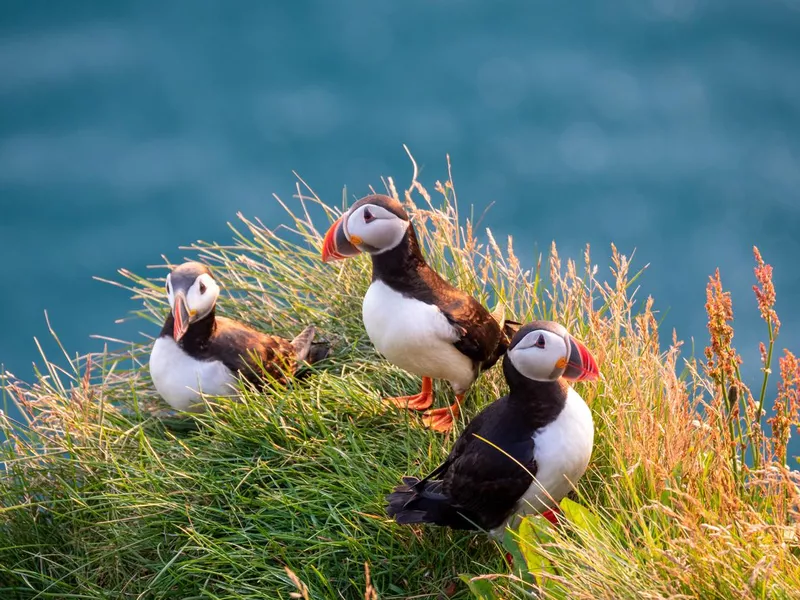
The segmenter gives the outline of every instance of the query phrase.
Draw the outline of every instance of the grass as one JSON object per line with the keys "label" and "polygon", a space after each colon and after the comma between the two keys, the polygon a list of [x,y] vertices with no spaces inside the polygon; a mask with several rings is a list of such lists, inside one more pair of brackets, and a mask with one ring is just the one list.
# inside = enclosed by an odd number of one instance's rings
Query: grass
{"label": "grass", "polygon": [[[32,384],[6,380],[3,397],[18,404],[26,422],[0,421],[8,440],[1,448],[5,468],[0,483],[0,598],[254,599],[259,598],[523,598],[534,594],[562,598],[792,598],[800,593],[797,475],[786,467],[786,437],[798,424],[798,367],[790,353],[780,358],[781,382],[769,432],[757,414],[764,392],[754,398],[740,376],[732,340],[730,299],[715,278],[709,286],[710,342],[706,362],[682,356],[679,341],[661,343],[652,299],[636,302],[630,261],[614,249],[610,282],[601,281],[587,251],[580,265],[559,258],[554,244],[547,258],[529,271],[516,259],[510,239],[502,250],[488,231],[485,244],[476,239],[473,221],[460,219],[452,182],[436,183],[436,201],[415,178],[400,195],[389,178],[386,189],[407,202],[431,265],[490,306],[501,299],[517,319],[551,318],[562,322],[598,356],[603,379],[578,388],[593,410],[597,427],[594,457],[563,527],[552,528],[537,518],[526,520],[502,547],[479,535],[428,528],[399,527],[383,516],[383,497],[403,474],[423,474],[438,465],[453,441],[419,427],[418,417],[380,404],[381,394],[415,393],[418,382],[376,356],[360,320],[360,304],[371,274],[366,257],[329,266],[319,261],[320,233],[336,215],[303,185],[286,211],[290,226],[275,231],[242,216],[229,246],[197,243],[190,253],[210,265],[224,289],[220,311],[288,337],[313,322],[333,344],[334,357],[300,384],[259,393],[243,384],[239,400],[208,399],[207,413],[191,416],[166,416],[146,374],[147,344],[115,344],[103,354],[77,359],[42,360],[42,372]],[[122,272],[122,283],[140,306],[135,318],[160,324],[165,312],[162,270],[157,280]],[[498,367],[484,375],[468,397],[465,419],[505,392]],[[768,378],[777,331],[763,262],[758,264],[759,305],[771,330],[764,368]],[[502,557],[507,548],[518,558],[511,572]],[[315,211],[328,217],[317,230],[309,214]]]}

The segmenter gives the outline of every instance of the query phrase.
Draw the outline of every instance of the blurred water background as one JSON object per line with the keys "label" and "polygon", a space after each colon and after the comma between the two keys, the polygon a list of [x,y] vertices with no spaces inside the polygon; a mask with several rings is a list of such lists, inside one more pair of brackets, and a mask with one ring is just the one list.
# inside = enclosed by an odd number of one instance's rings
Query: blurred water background
{"label": "blurred water background", "polygon": [[800,268],[800,0],[597,0],[568,5],[543,1],[417,0],[169,1],[1,0],[0,19],[0,361],[18,377],[29,378],[37,355],[34,334],[52,351],[43,316],[45,308],[66,347],[74,353],[100,349],[90,333],[135,340],[158,329],[141,323],[113,324],[134,307],[124,292],[92,280],[93,275],[112,278],[121,266],[141,273],[164,254],[178,261],[178,246],[197,240],[230,240],[226,224],[239,210],[274,227],[283,217],[271,194],[291,199],[295,169],[327,202],[340,204],[345,184],[352,199],[389,174],[401,185],[407,183],[411,167],[401,145],[408,144],[422,168],[426,185],[446,177],[445,154],[451,154],[460,203],[482,209],[495,202],[483,223],[500,239],[513,234],[519,255],[528,263],[555,238],[562,254],[579,258],[586,242],[604,264],[611,242],[649,267],[639,294],[655,296],[668,338],[672,328],[701,351],[705,344],[705,283],[717,265],[735,300],[737,347],[748,362],[744,373],[753,383],[758,376],[758,343],[764,332],[751,291],[754,243],[774,266],[782,328],[779,345],[800,350]]}

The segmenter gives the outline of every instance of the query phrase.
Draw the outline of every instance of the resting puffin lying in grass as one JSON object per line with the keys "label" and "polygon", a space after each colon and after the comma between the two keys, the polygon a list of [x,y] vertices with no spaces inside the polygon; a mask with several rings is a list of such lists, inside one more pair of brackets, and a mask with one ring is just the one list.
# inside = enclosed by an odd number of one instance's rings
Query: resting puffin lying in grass
{"label": "resting puffin lying in grass", "polygon": [[404,477],[403,483],[387,496],[387,514],[401,524],[429,523],[456,529],[481,529],[496,537],[502,535],[506,525],[518,514],[547,512],[553,509],[578,481],[586,469],[592,452],[594,432],[591,412],[579,394],[568,384],[566,380],[594,380],[599,374],[596,362],[588,350],[556,322],[537,321],[523,326],[514,337],[503,362],[504,374],[509,386],[509,394],[490,404],[472,420],[458,439],[444,463],[423,479]]}
{"label": "resting puffin lying in grass", "polygon": [[301,363],[312,364],[327,357],[328,347],[323,343],[314,343],[315,327],[309,326],[291,341],[257,331],[240,322],[215,315],[215,308],[220,289],[207,267],[197,262],[187,262],[177,267],[167,276],[166,289],[171,310],[152,349],[149,364],[152,380],[161,397],[176,410],[187,410],[200,401],[202,393],[214,396],[229,395],[234,391],[238,375],[259,386],[271,379],[282,382],[293,376]]}
{"label": "resting puffin lying in grass", "polygon": [[504,353],[517,323],[496,318],[474,298],[451,285],[429,267],[422,254],[414,228],[400,202],[386,195],[371,195],[360,199],[330,227],[323,241],[322,258],[325,262],[354,256],[363,251],[371,254],[373,269],[372,282],[363,300],[362,315],[367,334],[378,352],[395,365],[422,378],[422,391],[417,395],[387,399],[398,406],[425,411],[433,402],[432,379],[444,379],[450,383],[456,395],[453,406],[427,411],[424,415],[425,424],[435,430],[445,432],[451,429],[465,394],[481,372],[492,367]]}

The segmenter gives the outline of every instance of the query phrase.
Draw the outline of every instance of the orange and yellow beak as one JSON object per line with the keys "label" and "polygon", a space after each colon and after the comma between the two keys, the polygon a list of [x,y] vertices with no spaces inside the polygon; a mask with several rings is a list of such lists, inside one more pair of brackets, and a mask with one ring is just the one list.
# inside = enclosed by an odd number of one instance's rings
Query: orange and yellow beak
{"label": "orange and yellow beak", "polygon": [[586,381],[599,379],[599,369],[596,361],[587,348],[580,342],[573,337],[569,335],[570,349],[570,355],[566,362],[566,367],[562,377],[572,380],[579,381]]}
{"label": "orange and yellow beak", "polygon": [[343,259],[357,255],[361,252],[349,239],[345,230],[344,220],[348,213],[336,220],[325,234],[322,249],[322,261],[327,262]]}
{"label": "orange and yellow beak", "polygon": [[177,291],[174,298],[173,315],[174,319],[173,338],[177,342],[185,335],[188,330],[190,323],[191,315],[186,305],[186,299],[185,294],[181,291]]}

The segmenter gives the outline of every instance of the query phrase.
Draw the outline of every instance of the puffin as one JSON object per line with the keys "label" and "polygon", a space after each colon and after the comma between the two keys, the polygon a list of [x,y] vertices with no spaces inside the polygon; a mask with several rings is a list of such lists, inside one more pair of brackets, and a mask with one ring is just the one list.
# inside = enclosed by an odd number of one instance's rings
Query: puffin
{"label": "puffin", "polygon": [[425,478],[407,477],[386,498],[386,514],[402,525],[425,523],[456,529],[484,531],[497,540],[518,515],[541,514],[554,522],[559,502],[570,492],[587,468],[593,448],[594,428],[591,411],[580,395],[568,382],[596,380],[599,376],[597,362],[585,346],[569,334],[563,326],[551,321],[534,321],[521,327],[515,335],[503,360],[503,370],[509,389],[509,394],[491,403],[471,421],[456,441],[445,461]]}
{"label": "puffin", "polygon": [[[423,423],[435,431],[446,432],[451,429],[465,395],[480,373],[492,367],[504,353],[519,323],[505,320],[502,305],[498,314],[492,314],[473,297],[451,285],[428,265],[423,255],[413,226],[401,203],[392,197],[376,194],[363,197],[331,225],[323,238],[322,261],[328,262],[368,253],[372,261],[372,281],[363,299],[362,318],[368,336],[378,353],[395,365],[422,378],[420,394],[385,399],[390,403],[403,408],[424,411]],[[433,402],[433,379],[447,380],[455,393],[455,401],[450,407],[428,410]]]}
{"label": "puffin", "polygon": [[166,292],[171,310],[152,348],[149,363],[151,377],[158,393],[173,409],[184,411],[198,408],[201,401],[201,393],[214,396],[230,395],[234,392],[239,376],[260,388],[269,381],[277,381],[285,384],[290,376],[294,376],[301,364],[313,364],[327,357],[329,347],[323,342],[314,342],[316,331],[315,326],[308,326],[292,341],[260,332],[240,322],[216,315],[215,309],[220,290],[208,267],[198,262],[186,262],[173,269],[166,279]]}

